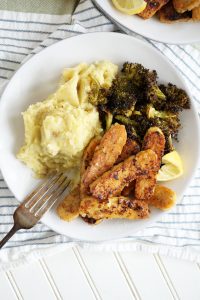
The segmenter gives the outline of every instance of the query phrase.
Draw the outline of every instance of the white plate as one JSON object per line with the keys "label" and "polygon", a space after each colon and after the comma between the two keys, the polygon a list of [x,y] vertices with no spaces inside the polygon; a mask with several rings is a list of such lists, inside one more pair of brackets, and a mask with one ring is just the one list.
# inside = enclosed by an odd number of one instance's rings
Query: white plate
{"label": "white plate", "polygon": [[123,30],[128,34],[132,34],[136,33],[148,38],[154,40],[161,42],[173,44],[177,44],[192,43],[200,41],[200,22],[182,22],[178,23],[170,24],[161,23],[156,17],[154,17],[148,20],[144,20],[137,16],[132,16],[126,15],[120,12],[116,9],[114,7],[111,0],[92,0],[96,5],[109,19],[115,23]]}
{"label": "white plate", "polygon": [[[42,51],[29,60],[18,70],[9,83],[2,97],[0,107],[0,164],[3,175],[10,189],[18,200],[22,201],[27,194],[38,184],[29,168],[16,159],[16,154],[23,142],[24,138],[24,127],[21,112],[27,109],[30,104],[42,100],[56,89],[61,73],[64,67],[73,66],[81,62],[93,62],[97,60],[109,60],[120,65],[126,61],[142,63],[145,67],[157,70],[160,82],[172,82],[185,89],[187,88],[180,76],[166,58],[159,53],[150,46],[130,36],[114,33],[93,33],[78,36],[64,40],[53,45]],[[154,209],[149,220],[130,221],[126,220],[115,220],[105,221],[97,226],[91,226],[79,219],[69,223],[59,220],[54,208],[43,217],[44,223],[57,232],[80,240],[95,241],[112,239],[122,237],[139,230],[145,227],[156,219],[162,217],[163,212]],[[194,173],[197,163],[199,151],[199,134],[197,114],[192,103],[191,109],[186,111],[182,114],[182,122],[183,128],[180,133],[180,141],[177,146],[177,148],[183,158],[185,173],[181,178],[166,185],[177,191],[178,201],[180,201],[185,189],[188,185]]]}

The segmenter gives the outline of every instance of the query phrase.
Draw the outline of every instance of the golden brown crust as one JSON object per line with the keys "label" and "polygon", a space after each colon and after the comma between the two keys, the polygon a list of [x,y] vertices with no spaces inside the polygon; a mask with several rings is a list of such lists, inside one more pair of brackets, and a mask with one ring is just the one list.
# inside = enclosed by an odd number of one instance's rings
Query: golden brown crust
{"label": "golden brown crust", "polygon": [[192,10],[192,17],[193,21],[199,21],[200,19],[200,6],[197,7]]}
{"label": "golden brown crust", "polygon": [[121,153],[124,146],[126,142],[127,136],[126,130],[124,125],[115,124],[111,126],[111,127],[103,136],[99,145],[95,150],[92,160],[89,166],[83,176],[82,180],[83,186],[84,184],[86,191],[91,182],[92,183],[96,178],[97,178],[112,167]]}
{"label": "golden brown crust", "polygon": [[79,186],[78,186],[65,197],[63,201],[59,204],[57,208],[57,212],[60,218],[66,221],[71,221],[78,217],[79,215],[80,197],[79,190],[80,190]]}
{"label": "golden brown crust", "polygon": [[156,184],[156,178],[155,173],[152,173],[152,172],[147,176],[141,177],[137,179],[136,178],[135,191],[135,197],[136,199],[140,199],[145,200],[151,198],[154,193],[154,191]]}
{"label": "golden brown crust", "polygon": [[85,218],[85,217],[97,220],[106,219],[124,218],[133,220],[134,219],[143,219],[149,217],[149,213],[148,204],[143,201],[137,200],[132,200],[126,197],[121,196],[117,197],[111,197],[104,201],[99,202],[99,200],[90,196],[88,196],[81,201],[80,210],[80,215]]}
{"label": "golden brown crust", "polygon": [[157,155],[158,160],[159,164],[160,165],[162,157],[164,153],[165,145],[165,138],[163,132],[157,127],[152,127],[148,129],[144,137],[142,148],[144,150],[150,149],[156,153]]}
{"label": "golden brown crust", "polygon": [[132,155],[133,155],[137,154],[140,150],[140,146],[138,142],[129,138],[127,138],[126,144],[124,146],[121,153],[118,158],[116,162],[116,164],[117,164],[123,161]]}
{"label": "golden brown crust", "polygon": [[148,204],[153,206],[159,209],[163,210],[167,210],[174,206],[176,202],[176,193],[172,190],[164,186],[158,185],[157,184],[155,188],[154,195],[149,199],[145,199],[145,200]]}
{"label": "golden brown crust", "polygon": [[155,172],[151,172],[146,176],[142,176],[136,179],[135,188],[135,197],[138,199],[149,199],[153,195],[156,184],[156,174],[158,171],[160,167],[162,157],[164,153],[165,143],[165,139],[164,135],[161,130],[157,127],[150,127],[144,137],[142,148],[144,150],[150,149],[156,153],[157,155],[157,168]]}
{"label": "golden brown crust", "polygon": [[138,15],[144,19],[148,19],[152,17],[155,13],[161,9],[161,7],[165,5],[169,0],[147,0],[147,5],[145,9],[139,14]]}
{"label": "golden brown crust", "polygon": [[155,167],[157,170],[157,156],[153,150],[149,150],[139,152],[136,156],[132,156],[127,159],[119,164],[115,166],[110,170],[106,172],[100,177],[90,185],[90,191],[92,195],[100,200],[106,199],[111,196],[115,196],[120,195],[125,186],[129,185],[129,183],[139,176],[146,175],[150,171],[155,171]]}
{"label": "golden brown crust", "polygon": [[101,138],[100,136],[96,136],[91,140],[85,149],[83,155],[81,162],[81,164],[80,175],[82,176],[84,172],[85,172],[89,165],[91,161],[94,154],[94,152],[96,148],[100,143]]}
{"label": "golden brown crust", "polygon": [[192,12],[188,11],[187,11],[183,13],[178,13],[173,6],[172,2],[169,2],[168,4],[161,8],[161,9],[158,13],[159,18],[161,22],[166,23],[183,22],[191,21],[192,19]]}
{"label": "golden brown crust", "polygon": [[175,9],[177,12],[182,13],[186,11],[190,11],[199,6],[200,4],[200,0],[173,0],[173,4]]}

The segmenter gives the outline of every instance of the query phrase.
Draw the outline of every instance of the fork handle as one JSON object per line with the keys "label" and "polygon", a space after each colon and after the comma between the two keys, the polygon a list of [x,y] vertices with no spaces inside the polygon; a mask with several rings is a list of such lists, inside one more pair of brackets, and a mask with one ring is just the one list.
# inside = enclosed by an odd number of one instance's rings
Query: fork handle
{"label": "fork handle", "polygon": [[22,228],[17,225],[19,224],[14,224],[12,228],[11,229],[7,234],[0,242],[0,249],[4,246],[7,241],[19,230]]}

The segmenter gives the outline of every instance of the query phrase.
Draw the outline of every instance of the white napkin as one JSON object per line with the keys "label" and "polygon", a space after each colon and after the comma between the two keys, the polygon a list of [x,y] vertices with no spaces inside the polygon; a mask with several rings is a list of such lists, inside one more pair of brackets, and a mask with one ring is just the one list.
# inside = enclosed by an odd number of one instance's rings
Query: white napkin
{"label": "white napkin", "polygon": [[[79,241],[75,241],[54,232],[41,223],[37,224],[34,228],[28,231],[23,230],[16,234],[0,252],[0,269],[4,270],[17,265],[28,262],[59,251],[67,247],[71,247],[77,245],[90,249],[103,250],[118,250],[122,251],[137,250],[170,255],[176,257],[180,257],[200,262],[200,167],[195,178],[188,189],[183,198],[181,203],[176,205],[175,209],[164,215],[162,219],[146,229],[135,234],[119,240],[101,243],[84,243]],[[23,13],[6,11],[0,11],[0,89],[3,89],[15,70],[19,68],[21,63],[44,48],[62,39],[83,33],[99,31],[118,31],[118,28],[114,25],[95,8],[90,0],[82,0],[79,4],[73,16],[63,16]],[[200,45],[173,45],[163,44],[149,40],[137,35],[137,37],[149,43],[169,58],[177,68],[186,81],[196,103],[198,110],[200,107]],[[0,177],[0,239],[5,235],[13,224],[12,215],[18,203],[7,187],[1,175]]]}

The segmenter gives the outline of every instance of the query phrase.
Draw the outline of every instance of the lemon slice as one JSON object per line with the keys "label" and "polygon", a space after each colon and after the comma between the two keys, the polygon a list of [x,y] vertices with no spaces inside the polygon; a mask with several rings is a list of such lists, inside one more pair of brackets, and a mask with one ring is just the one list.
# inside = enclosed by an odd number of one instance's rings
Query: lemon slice
{"label": "lemon slice", "polygon": [[173,151],[167,154],[162,157],[162,162],[163,166],[160,169],[157,175],[157,180],[160,181],[167,181],[172,180],[179,177],[183,174],[183,164],[180,156],[177,151]]}
{"label": "lemon slice", "polygon": [[130,15],[137,14],[143,11],[145,8],[147,4],[144,0],[112,0],[114,6],[120,11],[126,14]]}

